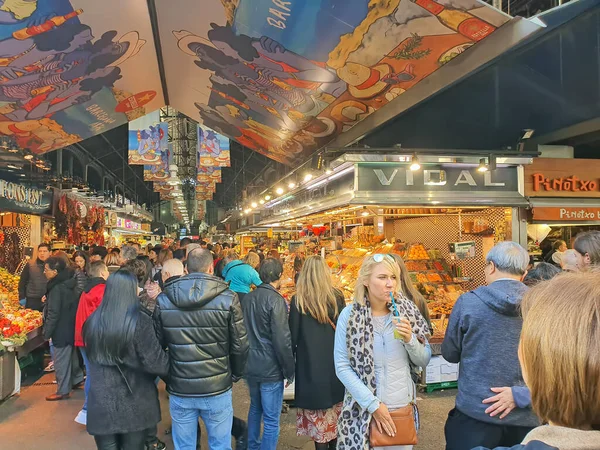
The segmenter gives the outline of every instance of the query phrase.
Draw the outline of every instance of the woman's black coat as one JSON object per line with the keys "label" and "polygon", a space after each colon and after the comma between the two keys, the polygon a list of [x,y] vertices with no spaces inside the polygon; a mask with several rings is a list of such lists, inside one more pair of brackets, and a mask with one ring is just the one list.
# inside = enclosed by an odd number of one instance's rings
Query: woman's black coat
{"label": "woman's black coat", "polygon": [[[292,346],[296,359],[295,394],[295,405],[299,408],[314,410],[321,410],[330,408],[334,405],[343,401],[345,389],[335,374],[334,359],[334,346],[335,332],[330,323],[321,324],[311,316],[299,312],[296,301],[296,297],[292,297],[289,320],[292,337]],[[342,293],[337,290],[336,297],[338,308],[338,315],[346,305]],[[333,323],[337,323],[337,318],[331,310],[329,316]]]}
{"label": "woman's black coat", "polygon": [[127,348],[122,364],[118,366],[106,366],[95,363],[92,355],[88,355],[90,362],[88,374],[90,378],[90,389],[88,400],[87,431],[92,435],[120,434],[139,431],[155,426],[161,419],[160,407],[155,380],[157,376],[166,377],[169,369],[169,360],[167,354],[161,347],[156,336],[151,317],[140,310],[133,340]]}
{"label": "woman's black coat", "polygon": [[59,348],[74,345],[74,338],[75,320],[78,304],[78,297],[76,293],[76,281],[73,270],[67,268],[56,275],[47,285],[46,304],[44,312],[44,320],[43,333],[46,340],[52,339],[54,346]]}

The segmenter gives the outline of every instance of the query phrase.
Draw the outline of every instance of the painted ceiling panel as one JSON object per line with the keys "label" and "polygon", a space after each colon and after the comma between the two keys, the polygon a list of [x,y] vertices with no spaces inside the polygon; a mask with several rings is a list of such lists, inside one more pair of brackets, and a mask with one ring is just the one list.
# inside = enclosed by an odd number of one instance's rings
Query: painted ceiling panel
{"label": "painted ceiling panel", "polygon": [[164,105],[164,100],[151,25],[146,0],[102,0],[0,0],[0,135],[10,136],[18,147],[40,153],[60,148],[98,134],[132,120]]}
{"label": "painted ceiling panel", "polygon": [[251,148],[289,166],[297,163],[397,97],[508,21],[509,17],[482,2],[469,0],[209,0],[156,3],[170,102],[176,109]]}

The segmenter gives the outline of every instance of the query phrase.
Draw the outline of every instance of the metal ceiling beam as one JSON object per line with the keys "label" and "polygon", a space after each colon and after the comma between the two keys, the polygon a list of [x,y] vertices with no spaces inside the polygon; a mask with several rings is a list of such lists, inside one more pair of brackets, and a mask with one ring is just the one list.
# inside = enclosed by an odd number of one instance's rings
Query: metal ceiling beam
{"label": "metal ceiling beam", "polygon": [[540,136],[533,136],[528,144],[532,144],[539,145],[565,141],[574,137],[596,132],[600,130],[600,117],[599,117],[572,125]]}
{"label": "metal ceiling beam", "polygon": [[104,134],[99,135],[103,138],[103,139],[111,148],[121,159],[124,165],[128,167],[131,173],[133,173],[138,180],[141,181],[143,186],[148,190],[147,186],[145,185],[146,181],[139,177],[139,176],[131,167],[125,159],[121,152],[117,151],[112,143],[108,140]]}
{"label": "metal ceiling beam", "polygon": [[166,75],[161,42],[158,23],[158,17],[154,0],[147,0],[148,10],[154,39],[154,43],[158,64],[162,87],[164,104],[169,105],[169,98],[166,79]]}

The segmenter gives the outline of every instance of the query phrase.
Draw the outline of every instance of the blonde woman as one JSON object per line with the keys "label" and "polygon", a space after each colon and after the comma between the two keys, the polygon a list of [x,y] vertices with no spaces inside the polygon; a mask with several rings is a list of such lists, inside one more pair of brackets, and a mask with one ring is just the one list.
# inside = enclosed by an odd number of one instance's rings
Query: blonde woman
{"label": "blonde woman", "polygon": [[[411,366],[426,367],[431,357],[431,350],[427,340],[430,328],[414,302],[408,299],[402,289],[400,269],[393,256],[386,254],[374,254],[366,257],[361,267],[356,284],[353,303],[343,310],[338,320],[335,338],[334,358],[337,375],[346,388],[346,392],[338,426],[338,450],[364,450],[369,448],[369,426],[372,418],[380,432],[396,437],[396,429],[389,412],[415,402],[416,396],[415,384],[411,377]],[[395,304],[401,318],[392,320],[391,296],[395,297]],[[410,450],[413,446],[404,445],[384,448],[400,450]],[[415,427],[418,427],[418,414],[415,407]]]}
{"label": "blonde woman", "polygon": [[113,251],[106,256],[105,263],[107,266],[109,273],[113,273],[117,271],[121,268],[120,261],[119,253]]}
{"label": "blonde woman", "polygon": [[428,327],[432,331],[430,315],[425,298],[422,295],[413,284],[410,278],[410,275],[407,269],[404,261],[402,257],[396,254],[390,254],[398,265],[400,270],[401,292],[403,292],[404,296],[415,303],[421,314],[427,323]]}
{"label": "blonde woman", "polygon": [[600,448],[600,393],[599,384],[600,362],[600,285],[597,272],[563,274],[537,285],[526,293],[521,304],[523,323],[518,352],[524,380],[531,392],[533,410],[547,426],[538,427],[529,432],[520,445],[514,446],[513,450],[583,450]]}
{"label": "blonde woman", "polygon": [[297,291],[291,302],[289,320],[292,337],[292,349],[296,358],[295,393],[295,403],[298,408],[297,415],[297,434],[310,437],[315,443],[315,450],[335,449],[337,436],[337,422],[341,409],[344,393],[344,387],[335,374],[333,355],[335,327],[339,314],[345,306],[343,294],[332,286],[330,269],[323,258],[319,256],[310,256],[304,263],[297,284]]}

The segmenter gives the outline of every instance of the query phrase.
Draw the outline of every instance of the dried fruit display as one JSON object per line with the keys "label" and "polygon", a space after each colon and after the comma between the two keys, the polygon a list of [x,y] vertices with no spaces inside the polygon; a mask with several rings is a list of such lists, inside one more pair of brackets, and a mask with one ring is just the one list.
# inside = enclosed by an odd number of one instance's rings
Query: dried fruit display
{"label": "dried fruit display", "polygon": [[440,283],[443,281],[441,276],[437,273],[428,273],[427,276],[427,278],[429,282]]}
{"label": "dried fruit display", "polygon": [[408,256],[407,259],[410,260],[427,260],[429,259],[429,255],[425,248],[422,244],[415,244],[410,247],[410,248],[408,252]]}

